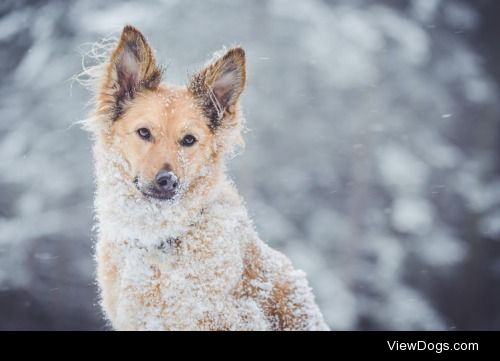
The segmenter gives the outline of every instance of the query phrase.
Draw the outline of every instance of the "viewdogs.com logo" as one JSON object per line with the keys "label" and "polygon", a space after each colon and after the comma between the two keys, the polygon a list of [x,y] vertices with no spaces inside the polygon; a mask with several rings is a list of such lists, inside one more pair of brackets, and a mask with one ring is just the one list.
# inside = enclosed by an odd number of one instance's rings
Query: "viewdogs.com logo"
{"label": "viewdogs.com logo", "polygon": [[455,343],[451,344],[446,342],[428,342],[420,340],[419,341],[413,342],[386,341],[388,345],[390,351],[433,351],[437,353],[441,353],[444,351],[478,351],[478,343]]}

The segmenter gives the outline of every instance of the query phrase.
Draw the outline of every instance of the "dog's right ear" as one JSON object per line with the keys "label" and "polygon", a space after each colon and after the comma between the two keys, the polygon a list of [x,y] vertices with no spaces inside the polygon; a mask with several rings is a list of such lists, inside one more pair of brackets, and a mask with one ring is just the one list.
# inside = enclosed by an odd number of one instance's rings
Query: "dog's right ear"
{"label": "dog's right ear", "polygon": [[113,121],[117,119],[126,109],[127,103],[135,97],[137,93],[146,90],[154,90],[158,88],[161,80],[161,69],[157,66],[153,51],[140,31],[133,26],[127,25],[123,30],[117,45],[113,51],[105,70],[104,77],[97,95],[97,112],[107,117]]}
{"label": "dog's right ear", "polygon": [[219,127],[227,116],[234,114],[234,107],[238,104],[238,100],[245,86],[246,77],[245,54],[244,50],[238,46],[230,49],[207,65],[200,71],[194,75],[188,87],[190,91],[199,101],[202,109],[209,121],[209,127],[214,130]]}

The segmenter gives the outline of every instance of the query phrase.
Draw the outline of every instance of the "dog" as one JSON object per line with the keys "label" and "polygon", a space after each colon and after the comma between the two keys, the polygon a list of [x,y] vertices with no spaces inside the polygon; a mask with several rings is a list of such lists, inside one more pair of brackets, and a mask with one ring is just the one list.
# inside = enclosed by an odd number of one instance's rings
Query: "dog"
{"label": "dog", "polygon": [[141,32],[128,24],[105,61],[99,67],[93,112],[84,125],[92,133],[96,183],[95,204],[97,238],[95,255],[101,307],[114,330],[328,330],[303,271],[293,269],[290,260],[260,240],[235,186],[226,174],[225,162],[240,143],[243,118],[239,101],[246,82],[245,52],[241,47],[234,47],[216,55],[207,65],[193,75],[187,86],[175,86],[162,83],[162,69],[157,65],[154,52]]}

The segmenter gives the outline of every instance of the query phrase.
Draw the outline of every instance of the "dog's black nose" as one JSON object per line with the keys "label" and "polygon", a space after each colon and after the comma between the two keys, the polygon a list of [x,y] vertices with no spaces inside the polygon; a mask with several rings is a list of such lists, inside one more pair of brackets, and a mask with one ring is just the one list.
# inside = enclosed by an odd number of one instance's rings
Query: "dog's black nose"
{"label": "dog's black nose", "polygon": [[175,190],[178,186],[178,178],[173,172],[162,169],[157,174],[155,178],[156,184],[159,189],[163,191],[171,191]]}

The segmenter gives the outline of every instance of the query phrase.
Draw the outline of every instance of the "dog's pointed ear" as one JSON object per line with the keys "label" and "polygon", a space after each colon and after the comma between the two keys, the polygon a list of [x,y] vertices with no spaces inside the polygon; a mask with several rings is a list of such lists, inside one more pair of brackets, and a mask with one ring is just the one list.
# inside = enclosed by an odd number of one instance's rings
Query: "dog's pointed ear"
{"label": "dog's pointed ear", "polygon": [[229,49],[224,55],[217,58],[206,66],[200,71],[194,75],[188,87],[191,92],[199,101],[205,115],[209,121],[209,126],[213,129],[217,128],[226,116],[234,115],[238,100],[244,88],[246,79],[245,54],[244,50],[239,47]]}
{"label": "dog's pointed ear", "polygon": [[154,53],[142,33],[133,26],[127,25],[123,30],[120,38],[115,48],[111,54],[106,70],[105,76],[98,95],[98,111],[102,113],[109,114],[114,121],[123,113],[126,102],[134,98],[137,93],[145,89],[154,90],[158,88],[161,80],[162,71],[156,64]]}

